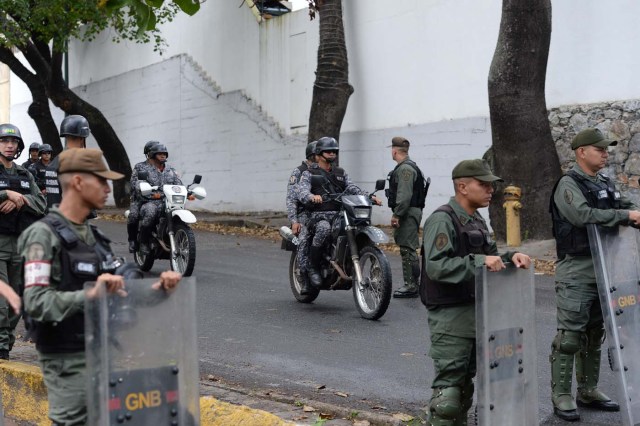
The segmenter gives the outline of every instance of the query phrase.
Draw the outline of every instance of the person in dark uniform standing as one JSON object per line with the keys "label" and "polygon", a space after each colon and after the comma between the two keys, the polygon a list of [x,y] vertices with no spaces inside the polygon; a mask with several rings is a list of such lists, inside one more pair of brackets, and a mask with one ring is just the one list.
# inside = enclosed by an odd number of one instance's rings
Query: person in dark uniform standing
{"label": "person in dark uniform standing", "polygon": [[[43,215],[45,208],[45,201],[37,186],[32,174],[23,167],[14,162],[24,148],[24,143],[18,128],[11,124],[0,124],[0,279],[8,283],[19,294],[21,290],[22,282],[20,271],[22,264],[17,248],[18,235],[29,225]],[[0,298],[0,359],[9,359],[9,354],[15,341],[14,330],[20,318],[7,304],[5,299]]]}
{"label": "person in dark uniform standing", "polygon": [[418,281],[420,273],[420,266],[416,251],[419,246],[419,231],[426,194],[423,174],[414,161],[408,155],[410,143],[405,137],[393,137],[391,148],[392,159],[398,164],[389,174],[388,206],[393,210],[391,225],[394,230],[394,241],[400,248],[402,262],[404,285],[393,293],[394,298],[412,298],[418,296]]}
{"label": "person in dark uniform standing", "polygon": [[39,160],[36,162],[30,165],[28,169],[32,174],[35,178],[37,184],[42,193],[46,195],[46,169],[50,164],[52,160],[52,155],[53,151],[51,145],[47,144],[42,144],[39,148]]}
{"label": "person in dark uniform standing", "polygon": [[514,252],[499,255],[495,241],[491,239],[486,223],[477,210],[489,205],[494,191],[492,183],[501,179],[494,175],[486,163],[481,159],[461,161],[452,171],[455,194],[448,203],[435,210],[425,222],[423,244],[423,267],[421,277],[421,289],[428,311],[428,321],[431,338],[430,356],[434,361],[435,376],[431,387],[433,391],[428,410],[428,425],[439,426],[467,425],[467,411],[472,407],[476,366],[475,289],[475,268],[486,266],[489,271],[499,271],[505,268],[504,262],[512,261],[519,268],[529,268],[531,260],[526,254]]}
{"label": "person in dark uniform standing", "polygon": [[139,172],[146,170],[148,174],[149,168],[153,167],[149,154],[149,152],[153,146],[159,144],[160,142],[151,140],[145,143],[143,150],[146,160],[138,163],[134,166],[130,180],[131,190],[129,216],[128,214],[127,226],[129,249],[129,253],[134,253],[138,248],[138,231],[140,208],[144,201],[138,195],[136,189],[139,181],[138,176]]}
{"label": "person in dark uniform standing", "polygon": [[29,157],[26,161],[21,164],[21,166],[28,169],[31,165],[36,163],[38,161],[39,157],[39,150],[40,144],[36,142],[34,142],[30,144],[29,149]]}
{"label": "person in dark uniform standing", "polygon": [[297,257],[302,279],[300,291],[301,296],[309,293],[307,272],[309,263],[308,250],[309,243],[306,228],[306,224],[309,218],[309,211],[298,199],[299,188],[298,183],[303,172],[307,170],[310,165],[315,162],[315,148],[318,141],[313,141],[307,145],[305,152],[306,158],[301,165],[295,168],[291,173],[288,183],[286,200],[287,216],[291,224],[291,229],[294,235],[300,235],[299,244],[297,248]]}
{"label": "person in dark uniform standing", "polygon": [[[147,181],[151,186],[158,186],[160,192],[163,185],[183,185],[175,169],[166,164],[168,156],[168,151],[165,145],[159,143],[152,146],[149,151],[150,164],[144,166],[148,172]],[[139,234],[140,248],[141,253],[145,255],[150,254],[151,250],[150,244],[153,228],[159,219],[162,211],[164,200],[152,198],[154,194],[148,197],[143,196],[140,192],[137,182],[132,182],[135,186],[136,195],[140,200],[144,200],[140,208],[140,230]]]}
{"label": "person in dark uniform standing", "polygon": [[[86,392],[86,379],[84,307],[86,298],[93,298],[105,291],[112,293],[125,291],[123,277],[103,270],[101,266],[108,262],[112,254],[108,240],[96,227],[89,224],[87,220],[90,210],[103,208],[110,192],[108,180],[122,179],[122,174],[110,171],[102,158],[102,151],[95,149],[67,149],[59,155],[59,180],[64,193],[59,207],[53,207],[48,215],[25,230],[20,237],[18,246],[24,261],[24,306],[35,326],[35,342],[48,395],[49,417],[55,425],[85,425],[87,421]],[[168,291],[175,288],[181,276],[174,272],[163,272],[155,288]],[[96,281],[95,287],[85,291],[84,282]]]}
{"label": "person in dark uniform standing", "polygon": [[[599,129],[587,129],[577,133],[570,146],[575,152],[576,164],[556,183],[550,204],[558,261],[556,267],[557,334],[552,342],[551,371],[552,400],[555,414],[563,420],[573,421],[579,420],[578,406],[607,411],[619,411],[619,405],[598,389],[602,343],[605,335],[603,319],[587,232],[585,224],[597,224],[607,227],[622,225],[640,225],[640,213],[637,206],[621,195],[611,179],[598,172],[604,168],[609,155],[607,148],[618,143],[606,139]],[[572,381],[574,361],[578,385],[576,401],[572,395]]]}
{"label": "person in dark uniform standing", "polygon": [[[88,121],[82,115],[69,115],[63,119],[60,128],[60,136],[65,138],[65,149],[78,148],[86,148],[86,139],[91,134]],[[47,207],[50,208],[61,202],[62,197],[60,187],[57,176],[58,162],[58,157],[55,157],[49,166],[46,171],[46,189]]]}
{"label": "person in dark uniform standing", "polygon": [[[337,158],[339,147],[337,141],[331,137],[322,137],[317,142],[315,151],[317,163],[311,164],[307,170],[303,172],[299,184],[298,200],[310,206],[311,213],[309,222],[313,223],[314,233],[309,253],[309,277],[311,284],[315,287],[319,287],[322,283],[319,269],[322,256],[324,242],[330,233],[332,220],[340,209],[340,204],[336,201],[323,200],[323,196],[333,195],[343,193],[354,195],[369,195],[354,184],[344,169],[332,165]],[[325,178],[327,183],[323,185],[312,185],[310,176],[321,176]],[[374,195],[371,200],[378,205],[382,204]]]}

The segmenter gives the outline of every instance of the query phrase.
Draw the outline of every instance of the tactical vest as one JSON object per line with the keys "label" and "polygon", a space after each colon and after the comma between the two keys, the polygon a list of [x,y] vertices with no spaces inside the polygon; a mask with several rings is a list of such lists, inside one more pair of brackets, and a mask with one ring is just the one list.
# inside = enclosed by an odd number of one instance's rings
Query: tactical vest
{"label": "tactical vest", "polygon": [[[96,245],[92,246],[82,241],[66,223],[56,216],[49,214],[40,220],[46,223],[61,241],[60,259],[62,268],[61,272],[63,278],[55,290],[64,292],[82,290],[85,282],[95,281],[101,272],[101,264],[108,260],[104,253],[110,253],[110,240],[95,227],[90,224],[90,228],[96,240]],[[84,311],[75,314],[58,323],[33,321],[36,347],[40,353],[66,353],[83,352],[85,347],[85,326]],[[96,248],[100,244],[100,249]]]}
{"label": "tactical vest", "polygon": [[61,192],[61,188],[59,184],[58,177],[58,172],[59,160],[57,156],[45,169],[45,184],[47,203],[47,207],[50,208],[56,204],[60,204],[62,197]]}
{"label": "tactical vest", "polygon": [[[324,184],[312,183],[311,190],[312,194],[317,195],[325,196],[342,193],[346,189],[345,174],[344,169],[337,167],[333,167],[330,173],[318,167],[316,168],[309,168],[308,170],[311,175],[319,176],[323,176],[325,180]],[[310,207],[315,211],[339,211],[342,205],[337,201],[332,200],[318,204],[314,204]]]}
{"label": "tactical vest", "polygon": [[47,167],[41,161],[37,161],[39,162],[34,163],[30,166],[28,170],[32,173],[40,190],[46,189],[46,184],[45,186],[46,178],[46,171]]}
{"label": "tactical vest", "polygon": [[[15,164],[17,175],[8,174],[5,167],[0,167],[0,190],[10,190],[25,195],[31,194],[30,181],[30,172],[22,168],[18,168]],[[29,213],[15,209],[9,213],[2,215],[0,222],[0,234],[5,235],[17,235],[26,227],[21,222],[21,218],[25,218]]]}
{"label": "tactical vest", "polygon": [[416,207],[422,209],[425,207],[425,201],[426,197],[424,179],[422,172],[412,160],[406,160],[399,164],[388,174],[389,188],[386,192],[389,208],[394,209],[397,205],[396,200],[397,196],[398,180],[395,172],[402,164],[408,164],[416,171],[417,175],[413,185],[412,196],[410,203],[410,207]]}
{"label": "tactical vest", "polygon": [[[475,303],[475,277],[463,282],[455,284],[436,281],[428,278],[426,270],[422,270],[419,290],[422,302],[429,310],[442,306],[455,306]],[[491,238],[483,222],[476,220],[469,221],[466,225],[462,225],[457,215],[449,205],[444,205],[435,210],[435,212],[446,212],[450,217],[455,228],[457,244],[455,251],[451,257],[463,257],[469,254],[490,254]],[[422,263],[426,268],[425,254],[423,249],[422,254]]]}
{"label": "tactical vest", "polygon": [[[574,226],[564,218],[560,214],[554,201],[554,195],[560,180],[560,178],[554,186],[550,200],[550,204],[549,211],[552,215],[553,227],[553,235],[556,241],[557,258],[561,261],[566,255],[577,256],[591,256],[588,234],[586,227],[578,227]],[[601,174],[602,182],[594,182],[571,169],[565,174],[573,178],[586,200],[589,207],[599,209],[619,209],[621,196],[611,179]]]}

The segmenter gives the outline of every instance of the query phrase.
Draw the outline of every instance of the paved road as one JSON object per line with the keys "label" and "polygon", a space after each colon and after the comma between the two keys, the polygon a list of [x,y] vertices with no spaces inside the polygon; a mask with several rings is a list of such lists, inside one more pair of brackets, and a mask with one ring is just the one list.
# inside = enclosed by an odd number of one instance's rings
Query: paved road
{"label": "paved road", "polygon": [[[249,389],[271,390],[300,399],[307,398],[369,411],[384,407],[388,413],[400,411],[418,415],[430,396],[429,384],[434,375],[428,353],[427,313],[418,299],[393,300],[385,316],[375,322],[362,319],[356,310],[351,292],[323,292],[315,302],[307,305],[296,302],[290,292],[287,273],[289,257],[276,243],[251,238],[197,231],[198,255],[195,272],[198,282],[197,322],[202,375],[210,374]],[[551,277],[536,276],[536,306],[538,341],[539,418],[543,425],[563,424],[553,416],[549,398],[549,345],[555,333],[555,305],[553,297],[553,281]],[[126,250],[125,224],[99,221],[99,225],[113,241],[116,252],[124,255]],[[620,415],[591,412],[582,410],[582,424],[621,424]],[[602,389],[615,396],[612,372],[603,366]],[[400,258],[390,254],[395,288],[401,284]],[[168,261],[158,261],[151,272],[156,274],[168,267]],[[348,394],[346,398],[335,393]]]}

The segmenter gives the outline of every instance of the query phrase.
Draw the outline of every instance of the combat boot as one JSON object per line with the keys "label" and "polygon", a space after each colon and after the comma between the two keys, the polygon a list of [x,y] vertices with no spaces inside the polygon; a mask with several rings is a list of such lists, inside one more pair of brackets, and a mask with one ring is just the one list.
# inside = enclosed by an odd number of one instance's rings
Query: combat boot
{"label": "combat boot", "polygon": [[600,368],[601,354],[601,341],[604,335],[604,329],[593,329],[587,331],[587,338],[576,358],[576,378],[578,383],[577,402],[577,406],[606,411],[620,411],[619,404],[613,401],[605,394],[597,389]]}
{"label": "combat boot", "polygon": [[322,247],[317,247],[311,246],[309,252],[309,268],[308,273],[310,282],[314,287],[319,288],[322,284],[322,278],[320,272],[322,256]]}
{"label": "combat boot", "polygon": [[136,224],[128,224],[127,227],[128,236],[129,250],[130,253],[133,253],[138,250],[138,243],[136,237],[137,232],[138,228]]}
{"label": "combat boot", "polygon": [[[550,356],[551,370],[551,378],[552,400],[554,408],[554,414],[565,421],[578,421],[580,417],[577,411],[577,406],[572,395],[572,384],[573,368],[575,355],[572,353],[561,352],[559,348],[564,337],[564,333],[578,333],[574,332],[559,331],[552,345],[552,352]],[[577,343],[573,349],[578,349]]]}
{"label": "combat boot", "polygon": [[150,242],[151,238],[151,230],[142,228],[141,227],[139,236],[140,244],[139,250],[142,255],[147,256],[151,254]]}
{"label": "combat boot", "polygon": [[396,298],[413,298],[418,297],[418,290],[416,285],[411,286],[406,284],[395,291],[394,290],[393,297]]}
{"label": "combat boot", "polygon": [[[462,415],[461,398],[462,393],[460,387],[446,387],[444,388],[434,389],[432,397],[429,403],[429,409],[427,423],[432,426],[453,426],[466,424],[466,413],[463,420]],[[464,420],[465,423],[458,423]]]}
{"label": "combat boot", "polygon": [[309,287],[308,280],[309,280],[305,272],[304,274],[300,274],[299,279],[300,289],[299,294],[302,295],[306,295],[310,293],[310,289]]}

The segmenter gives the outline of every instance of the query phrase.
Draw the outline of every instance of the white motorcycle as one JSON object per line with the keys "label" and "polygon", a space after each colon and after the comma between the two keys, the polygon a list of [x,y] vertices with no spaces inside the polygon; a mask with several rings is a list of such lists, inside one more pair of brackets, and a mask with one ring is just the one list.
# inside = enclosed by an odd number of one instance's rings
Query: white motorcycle
{"label": "white motorcycle", "polygon": [[171,269],[185,276],[190,276],[194,268],[196,256],[196,247],[195,236],[189,225],[197,222],[195,215],[185,208],[186,201],[196,199],[201,200],[206,197],[205,187],[199,186],[202,176],[196,175],[192,184],[187,186],[177,185],[152,186],[144,180],[146,176],[140,172],[139,179],[139,186],[141,194],[146,197],[154,193],[158,198],[163,200],[163,210],[158,221],[153,230],[150,242],[150,255],[143,255],[139,249],[134,253],[134,260],[142,271],[150,271],[156,259],[169,259]]}

